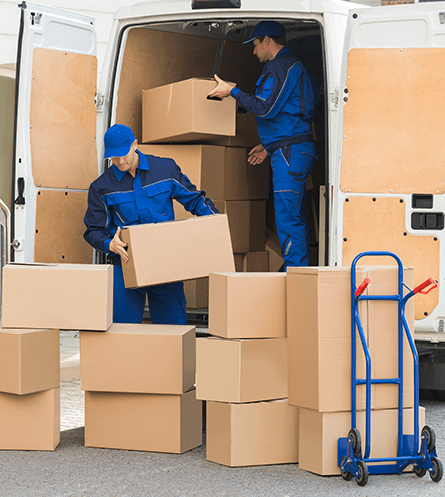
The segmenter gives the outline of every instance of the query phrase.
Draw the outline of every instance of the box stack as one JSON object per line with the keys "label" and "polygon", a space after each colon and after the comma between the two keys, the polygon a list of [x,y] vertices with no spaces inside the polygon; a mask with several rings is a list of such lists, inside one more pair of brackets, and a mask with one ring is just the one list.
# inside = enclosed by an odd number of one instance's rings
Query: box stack
{"label": "box stack", "polygon": [[93,447],[175,453],[179,454],[202,444],[202,403],[196,400],[194,385],[195,381],[195,327],[189,326],[138,324],[113,324],[106,333],[84,331],[80,333],[81,390],[85,390],[85,446]]}
{"label": "box stack", "polygon": [[[255,167],[247,164],[247,153],[254,146],[260,143],[254,116],[243,109],[231,98],[218,101],[206,99],[206,94],[217,85],[213,79],[194,78],[143,91],[142,145],[138,147],[142,153],[173,158],[187,177],[213,201],[219,212],[227,214],[237,271],[251,271],[262,272],[269,271],[269,253],[266,249],[266,203],[270,195],[270,171],[269,160]],[[189,308],[208,307],[208,279],[201,281],[188,282],[186,286],[186,296]],[[192,216],[179,204],[175,203],[175,219],[184,219]]]}
{"label": "box stack", "polygon": [[[287,324],[289,363],[289,403],[300,408],[299,443],[299,467],[317,474],[328,475],[340,474],[337,458],[337,443],[339,438],[346,437],[351,427],[351,283],[349,267],[310,267],[306,268],[289,268],[287,274]],[[396,301],[364,301],[360,301],[360,315],[371,357],[371,378],[398,378],[398,306]],[[371,399],[371,457],[395,457],[397,453],[398,388],[395,384],[372,385]],[[368,276],[371,282],[366,291],[373,295],[393,295],[398,293],[398,268],[390,266],[357,267],[357,286]],[[403,406],[405,434],[414,434],[414,423],[413,358],[406,338],[404,336],[403,351],[404,389]],[[360,385],[357,389],[357,428],[361,431],[363,444],[365,436],[365,385]],[[352,359],[356,361],[357,378],[366,378],[364,352],[357,332],[357,357]],[[412,301],[408,301],[406,313],[410,329],[414,328],[414,310]],[[404,283],[413,288],[413,268],[405,268]],[[419,414],[419,425],[421,430],[426,417],[422,407]]]}
{"label": "box stack", "polygon": [[112,266],[38,264],[8,264],[3,269],[2,304],[2,324],[0,328],[0,450],[54,450],[60,442],[60,370],[59,329],[80,329],[86,326],[104,330],[112,324]]}
{"label": "box stack", "polygon": [[206,401],[207,411],[207,459],[228,466],[245,466],[298,462],[298,409],[287,403],[287,350],[286,327],[286,275],[282,273],[210,273],[209,312],[209,337],[197,338],[196,393],[198,398]]}

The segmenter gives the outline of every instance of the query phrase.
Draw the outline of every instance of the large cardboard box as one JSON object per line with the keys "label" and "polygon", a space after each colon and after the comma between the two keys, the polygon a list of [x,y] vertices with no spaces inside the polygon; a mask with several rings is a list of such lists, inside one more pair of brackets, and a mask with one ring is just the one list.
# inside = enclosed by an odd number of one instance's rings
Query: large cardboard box
{"label": "large cardboard box", "polygon": [[12,263],[3,267],[2,315],[2,328],[48,328],[68,330],[91,330],[104,331],[108,329],[112,322],[113,308],[113,269],[112,265],[74,264]]}
{"label": "large cardboard box", "polygon": [[60,388],[52,388],[44,391],[22,395],[13,394],[0,392],[0,450],[32,450],[53,451],[58,445],[60,441]]}
{"label": "large cardboard box", "polygon": [[214,79],[192,78],[186,80],[142,91],[142,143],[149,143],[204,142],[212,140],[215,136],[236,136],[236,100],[229,98],[218,101],[206,99],[207,94],[216,86]]}
{"label": "large cardboard box", "polygon": [[85,391],[85,446],[107,448],[157,452],[175,453],[179,454],[194,448],[202,444],[202,402],[196,400],[195,391],[192,390],[182,395],[160,395],[125,393],[92,392]]}
{"label": "large cardboard box", "polygon": [[298,435],[299,413],[298,408],[288,405],[287,401],[285,399],[276,401],[249,403],[245,404],[230,404],[218,402],[207,402],[206,443],[206,456],[207,460],[231,467],[293,463],[298,463],[299,446]]}
{"label": "large cardboard box", "polygon": [[250,402],[278,399],[287,397],[287,338],[230,340],[213,337],[197,338],[196,395],[198,399],[237,403]]}
{"label": "large cardboard box", "polygon": [[60,361],[59,330],[39,329],[3,329],[0,322],[0,392],[10,393],[22,395],[60,387]]}
{"label": "large cardboard box", "polygon": [[263,338],[286,337],[286,273],[211,273],[209,279],[209,333],[213,335],[228,338]]}
{"label": "large cardboard box", "polygon": [[265,250],[266,234],[266,200],[256,200],[250,201],[246,200],[236,201],[223,201],[217,200],[213,203],[220,213],[225,213],[228,217],[233,250],[234,253],[246,253],[252,251],[260,251]]}
{"label": "large cardboard box", "polygon": [[[300,408],[299,433],[299,468],[308,471],[321,475],[336,475],[341,473],[338,464],[338,439],[347,436],[351,426],[351,413],[346,411],[342,412],[336,412],[322,413],[311,410]],[[371,410],[371,448],[370,457],[375,458],[397,457],[398,415],[398,409]],[[403,434],[414,434],[414,408],[404,408],[403,413]],[[362,444],[362,455],[365,449],[365,411],[358,411],[357,416],[357,427],[360,431]],[[419,407],[419,434],[425,423],[425,408]]]}
{"label": "large cardboard box", "polygon": [[192,280],[188,280],[184,281],[184,291],[187,303],[186,307],[190,309],[208,308],[209,288],[209,278],[208,277],[204,278],[200,278]]}
{"label": "large cardboard box", "polygon": [[[350,267],[310,267],[304,268],[287,268],[287,326],[289,353],[289,402],[293,405],[323,412],[351,410],[351,296]],[[398,310],[396,301],[361,301],[360,306],[360,315],[371,356],[371,378],[396,378],[398,374],[398,348],[397,331]],[[357,267],[357,286],[368,276],[371,280],[367,293],[377,295],[397,294],[398,269],[391,266]],[[371,385],[371,407],[379,410],[398,406],[398,389],[396,385]],[[404,355],[404,407],[412,407],[414,402],[413,381],[413,358],[405,336],[403,345]],[[357,333],[357,354],[356,358],[357,378],[365,378],[365,360],[362,345]],[[357,386],[357,409],[365,409],[365,386]],[[413,302],[409,301],[405,312],[412,331],[414,320]],[[413,288],[413,270],[408,268],[404,270],[404,283]]]}
{"label": "large cardboard box", "polygon": [[129,262],[122,265],[125,284],[126,288],[135,288],[163,283],[192,279],[209,276],[209,272],[234,271],[234,262],[227,216],[223,214],[216,214],[178,221],[130,226],[122,230],[121,235],[122,240],[128,244]]}
{"label": "large cardboard box", "polygon": [[195,365],[196,355],[194,326],[142,324],[120,324],[114,323],[106,333],[101,333],[82,331],[80,335],[80,358],[81,390],[108,392],[156,393],[167,394],[183,394],[195,385]]}

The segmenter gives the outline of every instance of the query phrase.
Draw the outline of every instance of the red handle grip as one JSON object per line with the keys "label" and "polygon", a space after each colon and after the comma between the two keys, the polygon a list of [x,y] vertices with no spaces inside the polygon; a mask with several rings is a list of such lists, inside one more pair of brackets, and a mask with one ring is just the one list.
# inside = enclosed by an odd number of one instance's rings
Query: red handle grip
{"label": "red handle grip", "polygon": [[[430,278],[423,282],[413,289],[413,293],[416,294],[416,293],[427,294],[432,290],[438,287],[437,283],[431,276]],[[428,290],[426,291],[422,291],[426,288],[431,285],[434,285]]]}
{"label": "red handle grip", "polygon": [[358,287],[354,294],[356,296],[358,296],[362,294],[370,283],[370,279],[369,278],[365,278],[361,285]]}

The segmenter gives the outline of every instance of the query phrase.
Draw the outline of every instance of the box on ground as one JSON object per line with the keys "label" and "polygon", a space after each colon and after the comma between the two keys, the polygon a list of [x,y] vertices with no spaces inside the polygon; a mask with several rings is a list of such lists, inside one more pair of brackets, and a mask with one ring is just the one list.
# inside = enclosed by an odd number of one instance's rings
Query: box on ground
{"label": "box on ground", "polygon": [[246,404],[230,404],[218,402],[207,402],[206,441],[206,456],[207,460],[231,467],[240,466],[266,465],[298,462],[299,446],[298,437],[299,409],[288,404],[286,399],[274,401],[250,403]]}
{"label": "box on ground", "polygon": [[184,289],[187,305],[186,303],[186,307],[190,309],[206,308],[208,307],[209,289],[209,278],[208,277],[204,278],[200,278],[192,280],[188,280],[184,281]]}
{"label": "box on ground", "polygon": [[10,263],[3,268],[2,317],[3,328],[48,328],[68,330],[91,330],[106,331],[112,323],[113,307],[113,265],[75,264]]}
{"label": "box on ground", "polygon": [[209,277],[209,333],[213,335],[228,338],[263,338],[286,337],[286,273],[265,273],[211,273]]}
{"label": "box on ground", "polygon": [[198,399],[238,403],[287,398],[287,338],[230,340],[213,337],[196,339],[197,352],[196,379],[196,395]]}
{"label": "box on ground", "polygon": [[213,203],[220,213],[225,213],[228,217],[233,250],[234,253],[246,253],[252,251],[260,251],[265,250],[266,234],[266,200],[257,200],[223,201],[217,200]]}
{"label": "box on ground", "polygon": [[123,274],[126,288],[134,288],[163,283],[206,277],[212,272],[227,271],[234,271],[234,265],[233,254],[227,216],[223,214],[211,215],[191,218],[186,220],[130,226],[122,230],[121,235],[122,240],[128,244],[129,263],[123,263]]}
{"label": "box on ground", "polygon": [[202,444],[202,402],[195,399],[195,391],[192,390],[182,395],[167,395],[97,392],[85,391],[85,446],[156,452],[181,453],[194,448]]}
{"label": "box on ground", "polygon": [[123,324],[113,323],[106,333],[81,331],[80,336],[80,356],[81,390],[108,392],[156,393],[167,394],[183,394],[195,385],[195,326],[140,324]]}
{"label": "box on ground", "polygon": [[13,394],[0,392],[0,450],[32,450],[53,451],[60,442],[60,388],[52,388],[44,391],[22,395]]}
{"label": "box on ground", "polygon": [[217,136],[236,136],[236,101],[231,98],[220,100],[210,100],[205,97],[217,85],[214,79],[192,78],[186,80],[142,91],[142,143],[206,142]]}
{"label": "box on ground", "polygon": [[[309,268],[287,268],[287,324],[289,359],[289,402],[293,405],[323,412],[351,410],[351,288],[349,267],[313,267]],[[396,301],[361,301],[360,313],[371,356],[371,378],[398,378],[398,309]],[[366,276],[372,280],[367,290],[370,294],[392,295],[397,293],[398,269],[392,266],[357,267],[357,287]],[[371,409],[384,409],[398,406],[398,389],[396,385],[372,385]],[[404,407],[412,407],[414,402],[413,379],[413,359],[406,337],[404,337]],[[365,378],[365,361],[363,349],[357,331],[357,378]],[[365,384],[357,387],[357,409],[365,409]],[[414,304],[409,300],[406,309],[406,315],[412,331],[414,321]],[[404,282],[411,288],[413,283],[413,270],[408,268],[404,270]]]}
{"label": "box on ground", "polygon": [[44,329],[40,330],[32,329],[3,329],[0,322],[0,392],[10,393],[22,395],[60,387],[60,349],[59,330]]}
{"label": "box on ground", "polygon": [[[341,473],[338,464],[338,439],[347,436],[351,426],[351,413],[347,411],[322,413],[311,410],[300,408],[299,435],[299,468],[308,471],[321,475],[336,475]],[[371,450],[370,457],[375,458],[397,457],[398,425],[398,409],[371,410]],[[414,434],[414,408],[404,408],[403,413],[403,433],[407,435]],[[361,434],[362,454],[365,449],[365,411],[358,411],[357,416],[357,427]],[[421,430],[425,423],[425,408],[419,407],[419,441]]]}

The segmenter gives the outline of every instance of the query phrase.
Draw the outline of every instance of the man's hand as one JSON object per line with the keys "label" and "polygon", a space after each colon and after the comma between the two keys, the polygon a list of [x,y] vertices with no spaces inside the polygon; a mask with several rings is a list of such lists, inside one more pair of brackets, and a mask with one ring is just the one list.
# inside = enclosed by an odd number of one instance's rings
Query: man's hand
{"label": "man's hand", "polygon": [[125,251],[125,247],[127,247],[127,244],[123,242],[120,238],[120,232],[121,230],[119,226],[115,235],[110,243],[109,247],[110,251],[115,253],[121,256],[121,257],[125,262],[129,262],[129,258],[126,249]]}
{"label": "man's hand", "polygon": [[228,97],[232,88],[233,87],[226,82],[221,79],[215,74],[214,77],[216,81],[218,84],[213,90],[209,92],[207,96],[210,97],[217,97],[222,99]]}
{"label": "man's hand", "polygon": [[255,166],[260,164],[265,160],[268,155],[268,153],[264,147],[261,144],[256,146],[249,152],[247,160],[250,164]]}

